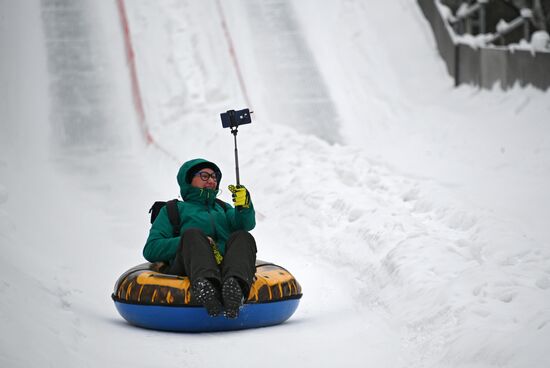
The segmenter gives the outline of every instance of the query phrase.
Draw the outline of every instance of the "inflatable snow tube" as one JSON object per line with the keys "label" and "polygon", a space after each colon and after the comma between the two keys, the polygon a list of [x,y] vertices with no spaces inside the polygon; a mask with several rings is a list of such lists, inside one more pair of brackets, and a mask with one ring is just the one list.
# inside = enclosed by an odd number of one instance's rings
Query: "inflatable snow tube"
{"label": "inflatable snow tube", "polygon": [[269,326],[282,323],[292,316],[297,308],[302,294],[300,285],[290,272],[283,268],[274,264],[257,260],[255,281],[237,319],[229,319],[222,316],[210,317],[204,307],[193,303],[190,293],[190,283],[189,278],[161,273],[167,264],[161,263],[144,263],[125,272],[117,281],[112,296],[116,307],[121,316],[133,325],[145,328],[170,331],[199,332],[234,330]]}

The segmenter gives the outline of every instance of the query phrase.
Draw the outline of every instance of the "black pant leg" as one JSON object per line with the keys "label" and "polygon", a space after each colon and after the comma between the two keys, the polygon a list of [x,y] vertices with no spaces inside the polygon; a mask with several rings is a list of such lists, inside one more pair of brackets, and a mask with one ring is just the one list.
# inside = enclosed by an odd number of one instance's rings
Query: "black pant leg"
{"label": "black pant leg", "polygon": [[222,279],[224,280],[230,277],[235,277],[240,283],[245,295],[248,295],[251,286],[253,282],[256,270],[255,266],[257,249],[254,237],[249,233],[245,231],[238,231],[231,234],[226,244],[226,249],[222,264]]}
{"label": "black pant leg", "polygon": [[192,282],[198,278],[205,278],[210,280],[219,285],[221,284],[221,272],[215,260],[210,243],[204,233],[199,229],[192,228],[185,231],[181,236],[180,245],[175,258],[166,271],[167,273],[188,276]]}

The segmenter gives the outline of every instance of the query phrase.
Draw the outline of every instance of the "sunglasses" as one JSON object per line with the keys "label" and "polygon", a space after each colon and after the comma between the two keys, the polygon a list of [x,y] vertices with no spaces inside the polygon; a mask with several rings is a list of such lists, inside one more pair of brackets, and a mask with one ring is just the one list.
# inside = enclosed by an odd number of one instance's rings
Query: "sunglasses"
{"label": "sunglasses", "polygon": [[193,176],[199,176],[203,181],[207,181],[211,178],[215,181],[217,181],[218,176],[215,172],[211,173],[205,172],[206,171],[201,171],[197,173]]}

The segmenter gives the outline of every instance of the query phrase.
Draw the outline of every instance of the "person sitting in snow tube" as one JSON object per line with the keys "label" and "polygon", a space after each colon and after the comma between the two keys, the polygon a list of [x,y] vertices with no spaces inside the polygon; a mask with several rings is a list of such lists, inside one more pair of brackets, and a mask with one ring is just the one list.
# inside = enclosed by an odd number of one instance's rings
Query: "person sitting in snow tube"
{"label": "person sitting in snow tube", "polygon": [[198,158],[186,162],[180,167],[177,177],[182,201],[176,202],[180,220],[179,236],[175,236],[166,205],[161,209],[151,227],[143,252],[144,257],[150,262],[166,262],[170,264],[164,272],[170,274],[189,277],[191,284],[191,295],[198,303],[203,305],[210,316],[218,316],[223,312],[227,318],[236,318],[254,280],[257,248],[254,237],[248,232],[255,227],[255,213],[249,191],[243,186],[229,188],[233,195],[234,207],[217,199],[222,174],[218,166],[212,162]]}

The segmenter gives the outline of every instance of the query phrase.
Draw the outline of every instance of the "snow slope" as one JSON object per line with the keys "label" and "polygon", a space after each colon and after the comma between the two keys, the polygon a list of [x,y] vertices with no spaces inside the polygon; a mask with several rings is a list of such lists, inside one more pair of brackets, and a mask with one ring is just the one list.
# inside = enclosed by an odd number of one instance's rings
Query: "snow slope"
{"label": "snow slope", "polygon": [[[242,182],[250,188],[258,213],[257,237],[260,258],[280,263],[293,272],[305,289],[301,305],[289,322],[277,327],[231,333],[186,335],[142,330],[126,325],[117,314],[108,295],[119,273],[142,261],[140,252],[148,230],[147,209],[154,200],[177,196],[175,174],[180,163],[141,141],[133,112],[116,4],[85,2],[55,11],[55,2],[0,2],[2,21],[1,46],[14,51],[0,62],[1,89],[0,180],[1,314],[0,365],[5,367],[52,366],[180,366],[257,365],[419,367],[546,367],[550,362],[545,343],[550,336],[550,234],[545,226],[549,217],[550,129],[544,120],[550,110],[550,95],[531,88],[483,91],[466,86],[454,89],[435,50],[433,37],[415,2],[305,1],[136,1],[126,2],[147,123],[156,142],[181,160],[203,156],[221,164],[226,185],[233,181],[232,136],[219,125],[219,112],[245,106],[248,95],[255,113],[253,124],[238,130]],[[63,22],[63,10],[81,19],[63,39],[78,48],[83,38],[94,63],[76,61],[69,77],[52,50],[58,39],[50,32]],[[55,87],[64,81],[80,86],[81,105],[64,103]],[[89,118],[72,137],[60,122],[72,110]],[[245,84],[241,90],[221,20],[226,22]],[[75,61],[68,50],[59,57]]]}

